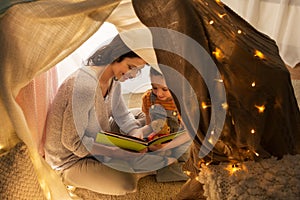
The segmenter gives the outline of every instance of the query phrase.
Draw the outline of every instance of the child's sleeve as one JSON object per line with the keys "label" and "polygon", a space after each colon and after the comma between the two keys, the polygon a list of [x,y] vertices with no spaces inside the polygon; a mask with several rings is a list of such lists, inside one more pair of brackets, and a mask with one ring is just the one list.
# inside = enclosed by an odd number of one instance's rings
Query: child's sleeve
{"label": "child's sleeve", "polygon": [[143,94],[145,95],[142,96],[142,111],[147,115],[149,115],[149,106],[147,102],[147,92]]}
{"label": "child's sleeve", "polygon": [[150,92],[148,90],[147,93],[146,91],[142,97],[142,111],[145,113],[146,117],[146,124],[150,124],[151,120],[150,119],[149,110],[151,105],[150,100],[150,94],[149,96]]}

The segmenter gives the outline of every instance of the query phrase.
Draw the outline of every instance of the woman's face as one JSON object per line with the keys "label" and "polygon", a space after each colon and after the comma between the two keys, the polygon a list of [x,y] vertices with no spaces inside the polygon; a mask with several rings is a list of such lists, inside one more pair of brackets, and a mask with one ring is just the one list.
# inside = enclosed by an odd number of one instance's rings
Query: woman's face
{"label": "woman's face", "polygon": [[114,76],[115,77],[121,82],[124,82],[125,80],[135,78],[136,76],[146,63],[143,59],[137,57],[133,58],[126,57],[120,62],[115,62],[112,64],[112,68]]}
{"label": "woman's face", "polygon": [[163,77],[159,75],[160,76],[151,76],[151,81],[152,89],[153,93],[158,97],[156,98],[162,101],[170,100],[172,97],[171,93],[168,87],[167,87]]}

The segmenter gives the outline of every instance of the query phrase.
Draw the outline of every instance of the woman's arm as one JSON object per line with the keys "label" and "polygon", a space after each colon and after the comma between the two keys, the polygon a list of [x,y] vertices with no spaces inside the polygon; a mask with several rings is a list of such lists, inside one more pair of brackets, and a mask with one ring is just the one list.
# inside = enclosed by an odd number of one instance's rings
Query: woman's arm
{"label": "woman's arm", "polygon": [[89,122],[89,115],[90,111],[93,107],[94,103],[95,89],[97,86],[97,80],[92,76],[84,71],[79,71],[76,77],[69,84],[64,98],[68,98],[68,102],[65,109],[63,113],[62,129],[61,140],[64,146],[76,155],[80,157],[83,157],[89,154],[89,151],[92,144],[88,144],[87,141],[94,141],[84,137],[84,135]]}
{"label": "woman's arm", "polygon": [[124,101],[121,91],[121,86],[119,82],[115,82],[115,86],[112,92],[112,114],[114,119],[119,126],[122,131],[126,133],[128,133],[135,129],[139,128],[140,126],[139,122],[135,119],[133,114],[130,112],[129,111]]}

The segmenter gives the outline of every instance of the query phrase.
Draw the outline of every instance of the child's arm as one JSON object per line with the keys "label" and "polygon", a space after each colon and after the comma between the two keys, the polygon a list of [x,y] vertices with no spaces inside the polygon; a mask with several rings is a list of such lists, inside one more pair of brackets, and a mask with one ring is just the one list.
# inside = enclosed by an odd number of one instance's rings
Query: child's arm
{"label": "child's arm", "polygon": [[146,123],[148,126],[151,122],[151,120],[149,115],[150,114],[146,115]]}
{"label": "child's arm", "polygon": [[147,101],[148,95],[147,97],[148,91],[144,93],[142,97],[142,110],[144,113],[146,117],[146,125],[148,125],[152,122],[151,121],[149,113],[149,109],[151,105],[148,105]]}

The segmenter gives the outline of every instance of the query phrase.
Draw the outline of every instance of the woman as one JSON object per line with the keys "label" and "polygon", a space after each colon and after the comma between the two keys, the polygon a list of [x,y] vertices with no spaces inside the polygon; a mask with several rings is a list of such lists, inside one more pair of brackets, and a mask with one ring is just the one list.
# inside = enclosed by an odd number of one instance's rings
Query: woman
{"label": "woman", "polygon": [[66,185],[88,189],[96,192],[113,195],[120,195],[135,191],[138,179],[143,176],[116,170],[103,162],[109,162],[112,158],[133,159],[140,154],[122,150],[117,147],[104,146],[94,142],[97,133],[101,130],[110,131],[110,126],[109,122],[112,117],[123,132],[130,135],[138,137],[142,137],[142,131],[139,123],[127,109],[121,94],[121,87],[119,82],[135,77],[139,71],[146,63],[146,62],[128,48],[117,35],[111,43],[99,49],[87,60],[87,65],[79,69],[67,78],[61,86],[52,104],[48,113],[46,128],[45,157],[46,161],[61,175],[63,180]]}

